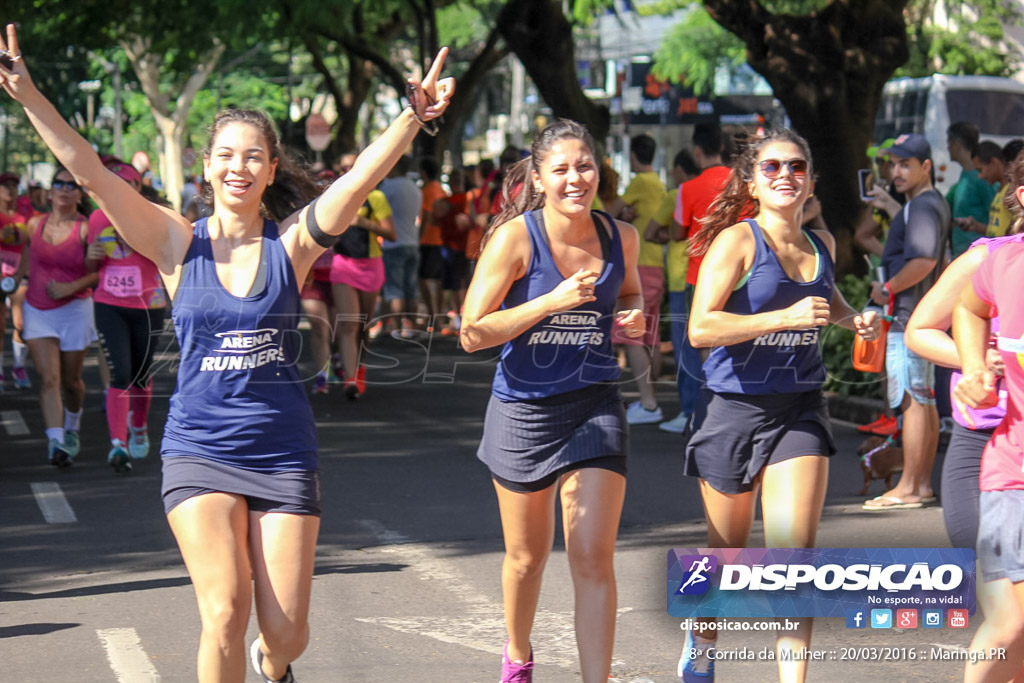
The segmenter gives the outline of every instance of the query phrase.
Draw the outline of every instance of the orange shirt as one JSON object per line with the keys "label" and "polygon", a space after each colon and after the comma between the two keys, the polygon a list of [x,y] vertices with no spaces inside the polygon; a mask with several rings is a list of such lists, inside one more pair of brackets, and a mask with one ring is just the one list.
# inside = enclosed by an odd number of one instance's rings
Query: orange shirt
{"label": "orange shirt", "polygon": [[424,223],[420,229],[420,245],[443,246],[440,224],[432,218],[433,205],[438,199],[445,198],[447,194],[440,182],[435,180],[425,185],[422,189],[421,215],[426,217]]}

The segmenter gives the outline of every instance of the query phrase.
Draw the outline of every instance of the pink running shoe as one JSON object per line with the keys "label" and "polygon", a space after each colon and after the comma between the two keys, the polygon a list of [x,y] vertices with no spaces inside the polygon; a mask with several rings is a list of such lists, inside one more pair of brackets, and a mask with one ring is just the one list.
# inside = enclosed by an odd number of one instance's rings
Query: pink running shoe
{"label": "pink running shoe", "polygon": [[23,367],[15,367],[13,370],[13,377],[16,388],[20,390],[31,388],[31,382],[25,368]]}
{"label": "pink running shoe", "polygon": [[534,665],[532,648],[527,662],[523,664],[519,664],[512,661],[508,658],[508,640],[505,646],[502,662],[502,670],[500,683],[532,683],[532,672]]}

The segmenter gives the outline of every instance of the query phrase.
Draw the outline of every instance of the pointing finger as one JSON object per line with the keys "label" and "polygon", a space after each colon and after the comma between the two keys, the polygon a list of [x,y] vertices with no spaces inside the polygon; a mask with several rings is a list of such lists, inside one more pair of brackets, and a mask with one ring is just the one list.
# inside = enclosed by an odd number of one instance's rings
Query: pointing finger
{"label": "pointing finger", "polygon": [[435,58],[433,63],[423,80],[424,83],[433,83],[437,81],[442,69],[448,53],[448,47],[442,47]]}
{"label": "pointing finger", "polygon": [[11,53],[12,58],[20,58],[21,54],[15,25],[12,23],[7,25],[7,38],[8,48]]}

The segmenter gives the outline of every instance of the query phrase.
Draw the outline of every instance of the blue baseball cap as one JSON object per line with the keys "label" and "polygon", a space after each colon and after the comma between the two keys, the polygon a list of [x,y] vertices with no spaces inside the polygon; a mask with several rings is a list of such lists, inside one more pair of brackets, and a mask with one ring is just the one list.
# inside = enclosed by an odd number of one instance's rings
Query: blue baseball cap
{"label": "blue baseball cap", "polygon": [[907,159],[912,158],[916,158],[921,161],[930,160],[932,155],[931,147],[926,138],[920,134],[901,134],[895,141],[891,148],[888,150],[890,157],[902,158]]}

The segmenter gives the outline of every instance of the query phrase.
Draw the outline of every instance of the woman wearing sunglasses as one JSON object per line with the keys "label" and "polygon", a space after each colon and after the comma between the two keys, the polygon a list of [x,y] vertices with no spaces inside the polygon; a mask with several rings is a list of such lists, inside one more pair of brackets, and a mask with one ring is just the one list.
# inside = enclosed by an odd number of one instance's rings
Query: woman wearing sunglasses
{"label": "woman wearing sunglasses", "polygon": [[[752,140],[733,164],[731,178],[691,242],[691,253],[704,254],[689,323],[691,344],[712,349],[704,366],[707,388],[705,416],[686,446],[686,473],[698,478],[708,526],[708,547],[745,548],[753,523],[757,493],[760,488],[766,547],[812,548],[826,492],[829,458],[835,451],[822,389],[826,374],[819,347],[819,330],[830,323],[840,324],[871,340],[879,333],[874,313],[857,314],[834,286],[834,239],[827,231],[803,229],[804,206],[813,191],[809,147],[799,135],[785,129]],[[714,624],[703,622],[704,627],[688,634],[678,672],[684,682],[713,680],[713,662],[707,655],[715,640]],[[778,634],[777,650],[800,650],[809,645],[811,621],[805,618],[798,630]],[[778,657],[780,681],[803,681],[806,673],[806,660]]]}
{"label": "woman wearing sunglasses", "polygon": [[27,275],[31,275],[24,307],[22,336],[32,356],[34,365],[41,377],[40,398],[46,430],[48,456],[50,463],[62,469],[71,465],[80,448],[78,435],[85,389],[81,373],[86,352],[95,339],[92,288],[97,284],[97,275],[88,269],[86,263],[86,242],[88,234],[88,208],[84,201],[84,193],[68,170],[59,167],[51,184],[51,212],[31,219],[28,226],[31,237],[24,248],[15,279],[19,283]]}
{"label": "woman wearing sunglasses", "polygon": [[[286,154],[266,113],[248,110],[224,110],[214,120],[202,159],[212,198],[213,214],[192,225],[181,215],[151,203],[109,169],[34,86],[20,53],[14,25],[7,25],[7,44],[14,61],[10,68],[0,64],[0,86],[20,104],[50,150],[92,194],[129,246],[156,264],[173,305],[173,317],[181,351],[180,368],[161,447],[164,507],[196,594],[202,627],[198,650],[199,681],[245,681],[247,652],[261,681],[294,681],[291,664],[308,646],[311,588],[321,511],[316,426],[297,368],[300,286],[315,261],[352,222],[360,206],[423,127],[443,113],[455,88],[452,79],[438,80],[448,50],[443,48],[424,79],[411,79],[411,104],[358,158],[352,170],[320,194],[313,179]],[[247,649],[244,639],[253,605],[261,633]],[[423,93],[431,93],[436,104],[427,106]]]}

